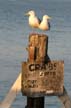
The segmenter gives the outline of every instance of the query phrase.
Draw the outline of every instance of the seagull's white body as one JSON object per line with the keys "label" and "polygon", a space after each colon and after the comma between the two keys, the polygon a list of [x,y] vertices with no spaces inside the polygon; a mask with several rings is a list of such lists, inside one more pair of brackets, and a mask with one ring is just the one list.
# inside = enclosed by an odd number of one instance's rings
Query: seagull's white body
{"label": "seagull's white body", "polygon": [[49,19],[51,19],[48,15],[44,15],[42,19],[42,21],[38,18],[37,17],[35,14],[36,13],[32,10],[27,13],[25,14],[29,16],[29,17],[28,21],[30,26],[33,28],[38,28],[44,31],[46,31],[50,29],[50,26]]}
{"label": "seagull's white body", "polygon": [[48,15],[44,15],[41,22],[39,26],[39,30],[40,29],[45,31],[50,29],[50,25],[49,21],[50,17]]}
{"label": "seagull's white body", "polygon": [[38,28],[40,23],[40,21],[35,14],[36,13],[32,10],[27,13],[25,14],[29,16],[29,20],[27,21],[29,21],[29,25],[34,28]]}

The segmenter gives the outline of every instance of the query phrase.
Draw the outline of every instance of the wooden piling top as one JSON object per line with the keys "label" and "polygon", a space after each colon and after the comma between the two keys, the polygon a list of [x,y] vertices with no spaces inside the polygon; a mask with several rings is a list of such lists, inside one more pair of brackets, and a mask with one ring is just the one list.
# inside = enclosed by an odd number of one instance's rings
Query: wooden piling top
{"label": "wooden piling top", "polygon": [[48,36],[43,34],[37,34],[33,33],[29,35],[29,39],[28,52],[28,58],[29,56],[28,60],[31,61],[45,61],[45,57],[47,56],[48,42]]}

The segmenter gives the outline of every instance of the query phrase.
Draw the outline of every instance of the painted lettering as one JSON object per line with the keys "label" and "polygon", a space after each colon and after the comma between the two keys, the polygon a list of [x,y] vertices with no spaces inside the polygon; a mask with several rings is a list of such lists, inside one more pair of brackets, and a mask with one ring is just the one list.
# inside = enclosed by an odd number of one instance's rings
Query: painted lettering
{"label": "painted lettering", "polygon": [[29,69],[30,71],[41,70],[46,69],[46,68],[45,64],[41,65],[42,64],[31,64],[29,65]]}

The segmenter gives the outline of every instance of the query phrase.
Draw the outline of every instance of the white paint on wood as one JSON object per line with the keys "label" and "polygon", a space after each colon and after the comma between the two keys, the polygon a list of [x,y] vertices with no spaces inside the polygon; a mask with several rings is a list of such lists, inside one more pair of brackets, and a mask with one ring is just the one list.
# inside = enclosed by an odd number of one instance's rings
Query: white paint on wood
{"label": "white paint on wood", "polygon": [[50,94],[55,92],[53,90],[49,90],[45,92],[47,93],[45,94]]}
{"label": "white paint on wood", "polygon": [[19,92],[20,92],[21,88],[21,72],[18,77],[12,86],[5,98],[0,104],[0,108],[10,108],[11,105]]}

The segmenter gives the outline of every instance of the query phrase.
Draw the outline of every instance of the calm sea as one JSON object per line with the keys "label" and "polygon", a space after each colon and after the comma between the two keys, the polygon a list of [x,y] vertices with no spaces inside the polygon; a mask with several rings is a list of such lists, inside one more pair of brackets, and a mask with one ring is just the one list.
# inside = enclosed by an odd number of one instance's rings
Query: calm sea
{"label": "calm sea", "polygon": [[[30,32],[31,34],[33,30],[28,26],[28,18],[24,16],[25,12],[32,9],[35,10],[38,16],[38,17],[43,18],[41,17],[45,14],[47,14],[52,17],[51,24],[51,30],[46,32],[43,32],[39,30],[34,30],[34,32],[47,34],[49,38],[48,49],[48,54],[52,61],[53,60],[64,60],[65,67],[64,68],[64,85],[66,88],[70,97],[71,97],[71,1],[64,2],[56,0],[0,0],[0,100],[1,102],[4,98],[6,94],[17,77],[21,69],[21,63],[22,61],[26,61],[28,57],[28,54],[25,48],[28,46],[28,39]],[[57,97],[46,97],[45,100],[45,108],[60,108],[62,104],[60,102]],[[26,97],[22,97],[22,95],[20,92],[16,99],[12,105],[12,108],[24,108],[26,104]]]}

